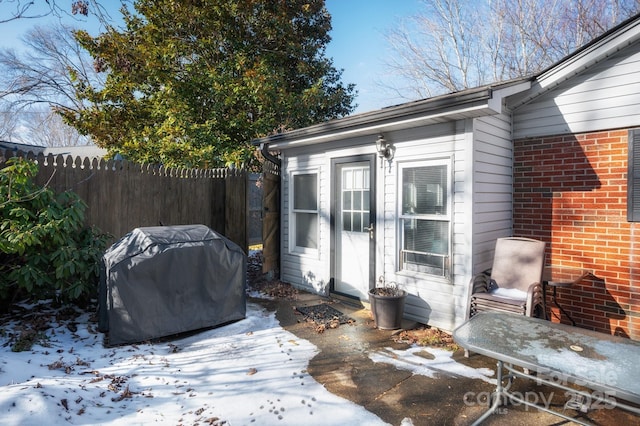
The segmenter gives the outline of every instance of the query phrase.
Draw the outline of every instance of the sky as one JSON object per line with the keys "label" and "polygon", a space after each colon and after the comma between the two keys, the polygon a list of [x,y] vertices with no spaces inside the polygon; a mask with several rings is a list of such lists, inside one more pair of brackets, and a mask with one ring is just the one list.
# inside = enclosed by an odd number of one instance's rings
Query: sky
{"label": "sky", "polygon": [[[20,325],[13,321],[4,323],[0,339],[0,421],[4,426],[57,425],[80,425],[213,424],[277,426],[387,425],[379,417],[356,404],[331,393],[307,373],[309,362],[318,351],[316,346],[282,328],[273,313],[250,301],[244,320],[179,339],[156,343],[103,347],[104,336],[88,320],[88,312],[72,320],[59,319],[54,310],[46,306],[38,314],[44,318],[50,314],[55,316],[40,345],[36,344],[28,351],[12,352],[7,337],[18,332]],[[417,374],[436,378],[467,377],[496,385],[493,369],[475,369],[456,362],[446,349],[414,346],[405,351],[396,350],[372,351],[367,355],[374,362],[388,363]],[[405,417],[401,426],[414,425],[410,417]],[[429,351],[433,360],[415,353]]]}
{"label": "sky", "polygon": [[403,102],[384,94],[379,84],[389,78],[384,66],[385,58],[392,54],[385,40],[384,33],[398,26],[401,20],[416,14],[423,7],[421,0],[326,0],[326,8],[332,16],[332,41],[327,47],[327,56],[333,58],[335,67],[343,70],[343,83],[355,83],[359,94],[356,101],[359,105],[355,113],[370,111]]}
{"label": "sky", "polygon": [[[403,102],[384,93],[379,83],[384,81],[388,83],[388,74],[384,66],[385,57],[392,54],[387,45],[384,35],[386,31],[397,26],[401,19],[414,15],[423,7],[421,0],[326,0],[326,8],[332,16],[331,42],[327,47],[326,56],[333,59],[335,68],[343,70],[342,80],[345,84],[354,83],[358,92],[355,103],[359,104],[354,113],[367,112]],[[36,24],[43,25],[55,18],[40,18],[30,20],[24,19],[0,24],[3,34],[0,40],[0,47],[14,47],[19,49],[21,44],[20,38]],[[93,19],[74,22],[79,26],[95,34],[97,26]],[[115,5],[120,4],[110,0],[102,4]],[[58,0],[58,4],[71,3],[67,0]],[[74,23],[70,18],[64,22]]]}

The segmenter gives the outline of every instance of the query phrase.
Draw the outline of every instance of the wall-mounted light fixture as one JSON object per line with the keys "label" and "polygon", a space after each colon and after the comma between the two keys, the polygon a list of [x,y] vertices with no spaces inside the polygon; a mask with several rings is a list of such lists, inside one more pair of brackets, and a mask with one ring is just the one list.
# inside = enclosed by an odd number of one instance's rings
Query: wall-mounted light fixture
{"label": "wall-mounted light fixture", "polygon": [[393,148],[391,144],[386,141],[382,135],[379,135],[376,141],[376,149],[379,156],[388,160],[392,159],[393,153]]}

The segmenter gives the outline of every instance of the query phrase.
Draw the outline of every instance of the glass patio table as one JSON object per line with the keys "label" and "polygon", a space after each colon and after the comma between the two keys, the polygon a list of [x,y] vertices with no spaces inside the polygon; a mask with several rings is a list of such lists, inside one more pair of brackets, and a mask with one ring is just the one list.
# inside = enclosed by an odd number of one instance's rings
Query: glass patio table
{"label": "glass patio table", "polygon": [[[640,342],[535,318],[506,313],[484,312],[476,315],[456,329],[453,334],[455,341],[464,348],[497,360],[497,386],[492,398],[492,406],[473,424],[479,424],[485,420],[505,401],[515,401],[545,411],[576,423],[589,425],[578,419],[527,400],[520,394],[510,392],[510,385],[517,376],[564,390],[579,400],[583,411],[592,408],[620,408],[640,415],[640,408],[621,402],[621,400],[640,405],[640,369],[638,365],[640,358]],[[591,392],[580,390],[571,385],[575,385],[591,390]],[[519,366],[523,371],[515,369]]]}

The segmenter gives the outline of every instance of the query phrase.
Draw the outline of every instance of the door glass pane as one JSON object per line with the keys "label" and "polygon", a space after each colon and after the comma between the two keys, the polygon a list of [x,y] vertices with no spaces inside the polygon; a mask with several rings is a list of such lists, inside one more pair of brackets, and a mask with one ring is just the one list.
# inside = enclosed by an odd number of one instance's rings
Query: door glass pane
{"label": "door glass pane", "polygon": [[349,189],[353,188],[353,174],[352,170],[348,169],[343,171],[343,189]]}
{"label": "door glass pane", "polygon": [[358,232],[363,232],[362,219],[362,213],[360,212],[355,212],[353,215],[353,231]]}
{"label": "door glass pane", "polygon": [[362,208],[362,191],[354,191],[353,194],[353,210],[361,210]]}
{"label": "door glass pane", "polygon": [[351,167],[342,171],[341,198],[342,204],[340,207],[342,211],[342,230],[356,232],[365,232],[364,228],[369,226],[370,193],[368,189],[369,187],[369,171],[368,167]]}
{"label": "door glass pane", "polygon": [[349,191],[344,191],[343,194],[343,207],[342,205],[343,210],[350,210],[352,209],[352,205],[351,201],[352,197],[352,193]]}
{"label": "door glass pane", "polygon": [[354,170],[354,188],[357,189],[361,189],[363,186],[363,172],[362,168],[359,168]]}
{"label": "door glass pane", "polygon": [[345,212],[342,214],[343,222],[342,229],[345,231],[352,231],[351,213],[349,212]]}

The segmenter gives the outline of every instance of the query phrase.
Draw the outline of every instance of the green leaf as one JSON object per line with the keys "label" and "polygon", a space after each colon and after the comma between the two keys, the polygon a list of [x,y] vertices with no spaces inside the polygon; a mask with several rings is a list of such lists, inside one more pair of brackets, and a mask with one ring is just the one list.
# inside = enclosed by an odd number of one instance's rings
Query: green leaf
{"label": "green leaf", "polygon": [[[0,169],[0,183],[10,182],[20,182],[21,186],[13,185],[11,195],[17,200],[0,207],[0,211],[3,215],[0,222],[0,250],[3,254],[0,264],[0,299],[6,301],[8,297],[17,295],[35,300],[60,296],[66,300],[93,297],[99,272],[98,266],[108,238],[92,228],[83,228],[84,212],[86,205],[76,194],[69,192],[58,197],[50,190],[37,187],[32,181],[35,175],[33,162],[18,158],[7,161],[12,165]],[[7,191],[6,186],[0,186],[0,191]]]}
{"label": "green leaf", "polygon": [[331,27],[330,17],[322,0],[293,0],[285,2],[266,2],[227,0],[212,2],[176,2],[171,0],[135,1],[135,12],[125,12],[123,31],[111,28],[94,39],[85,32],[76,32],[76,38],[106,73],[105,85],[97,89],[77,74],[73,75],[78,99],[90,106],[80,111],[60,111],[64,119],[82,133],[89,135],[113,154],[118,153],[130,160],[141,163],[160,163],[168,167],[222,167],[229,163],[248,165],[257,161],[250,141],[283,128],[300,127],[345,115],[353,110],[354,87],[340,82],[341,73],[324,54]]}

